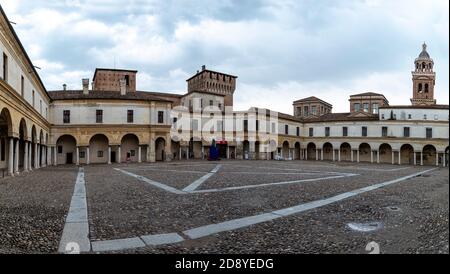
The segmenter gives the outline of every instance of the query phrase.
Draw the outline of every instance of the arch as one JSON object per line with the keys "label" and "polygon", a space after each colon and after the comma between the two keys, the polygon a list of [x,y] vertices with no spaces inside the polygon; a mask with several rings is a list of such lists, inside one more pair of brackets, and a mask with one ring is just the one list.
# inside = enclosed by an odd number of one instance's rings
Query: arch
{"label": "arch", "polygon": [[24,118],[22,118],[19,124],[19,150],[18,154],[19,158],[19,169],[22,168],[24,168],[25,164],[25,149],[27,149],[26,143],[25,143],[28,139],[28,130],[26,124],[26,122]]}
{"label": "arch", "polygon": [[379,155],[380,163],[392,163],[392,149],[391,145],[384,143],[380,145],[379,150]]}
{"label": "arch", "polygon": [[165,153],[166,140],[162,137],[160,137],[155,140],[155,160],[158,161],[165,161],[166,158]]}
{"label": "arch", "polygon": [[60,136],[57,140],[56,144],[57,156],[57,164],[72,164],[76,163],[76,152],[77,142],[74,136],[68,134]]}
{"label": "arch", "polygon": [[362,162],[370,162],[371,160],[371,148],[369,144],[367,143],[361,143],[359,147],[359,161]]}
{"label": "arch", "polygon": [[351,156],[352,150],[350,144],[346,142],[345,142],[340,145],[340,160],[343,161],[351,161]]}
{"label": "arch", "polygon": [[312,143],[308,143],[307,148],[307,160],[317,160],[316,155],[316,146],[315,144],[311,142]]}
{"label": "arch", "polygon": [[245,140],[243,143],[243,156],[244,160],[249,159],[250,157],[250,145],[249,141]]}
{"label": "arch", "polygon": [[[121,162],[138,162],[139,160],[139,137],[134,134],[129,133],[129,134],[124,135],[121,140],[121,155],[119,155]],[[141,152],[141,158],[142,156],[142,150]]]}
{"label": "arch", "polygon": [[418,86],[418,91],[421,92],[422,92],[423,87],[422,83],[419,83]]}
{"label": "arch", "polygon": [[323,160],[328,160],[332,161],[333,159],[333,145],[331,143],[327,142],[325,144],[324,142],[322,149],[323,147]]}
{"label": "arch", "polygon": [[89,155],[90,163],[108,163],[109,155],[108,156],[109,146],[109,140],[107,136],[103,134],[97,134],[93,136],[92,136],[89,142]]}
{"label": "arch", "polygon": [[300,160],[301,151],[301,147],[300,142],[296,142],[294,146],[295,147],[294,154],[294,160]]}
{"label": "arch", "polygon": [[290,145],[288,141],[284,141],[282,145],[282,155],[283,159],[287,159],[290,158],[290,152],[289,145]]}
{"label": "arch", "polygon": [[23,140],[28,140],[28,133],[29,135],[28,130],[26,122],[24,118],[23,117],[20,121],[19,128],[19,135],[21,135],[21,138],[25,139]]}
{"label": "arch", "polygon": [[7,108],[3,108],[0,114],[0,126],[2,129],[2,133],[4,137],[11,137],[13,129],[11,116],[10,112]]}
{"label": "arch", "polygon": [[437,151],[435,147],[432,145],[425,145],[423,149],[423,164],[426,165],[436,165],[436,155]]}
{"label": "arch", "polygon": [[412,145],[408,144],[405,144],[401,146],[400,150],[401,160],[401,164],[408,164],[413,165],[414,163],[414,149]]}
{"label": "arch", "polygon": [[427,82],[425,85],[424,92],[427,93],[429,92],[429,85]]}

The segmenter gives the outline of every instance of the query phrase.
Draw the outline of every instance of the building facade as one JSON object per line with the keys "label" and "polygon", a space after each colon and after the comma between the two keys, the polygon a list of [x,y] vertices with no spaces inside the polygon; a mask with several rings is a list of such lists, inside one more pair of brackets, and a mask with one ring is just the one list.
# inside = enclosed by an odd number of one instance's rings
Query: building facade
{"label": "building facade", "polygon": [[371,92],[351,95],[349,113],[333,113],[331,104],[314,96],[295,101],[293,115],[257,108],[241,111],[233,111],[233,98],[237,85],[237,76],[210,70],[204,67],[187,80],[187,94],[175,94],[139,91],[135,70],[96,69],[92,83],[87,79],[82,79],[79,90],[69,90],[47,91],[15,32],[2,9],[0,23],[0,52],[2,56],[0,70],[0,168],[12,176],[48,165],[74,164],[78,165],[165,161],[208,158],[210,145],[215,141],[218,146],[221,158],[259,160],[313,160],[344,161],[420,165],[447,165],[449,145],[449,105],[437,105],[434,96],[435,74],[433,70],[434,63],[424,45],[421,53],[415,61],[411,105],[391,106],[383,94]]}

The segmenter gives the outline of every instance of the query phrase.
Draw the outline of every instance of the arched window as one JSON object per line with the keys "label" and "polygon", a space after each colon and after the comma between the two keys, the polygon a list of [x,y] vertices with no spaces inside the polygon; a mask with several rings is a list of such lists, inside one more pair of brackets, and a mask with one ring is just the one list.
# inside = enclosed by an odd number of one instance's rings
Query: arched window
{"label": "arched window", "polygon": [[426,63],[424,61],[422,64],[422,68],[424,71],[426,67]]}
{"label": "arched window", "polygon": [[428,93],[429,91],[429,85],[427,84],[425,84],[425,93]]}
{"label": "arched window", "polygon": [[419,83],[418,87],[418,91],[421,92],[422,92],[422,83]]}

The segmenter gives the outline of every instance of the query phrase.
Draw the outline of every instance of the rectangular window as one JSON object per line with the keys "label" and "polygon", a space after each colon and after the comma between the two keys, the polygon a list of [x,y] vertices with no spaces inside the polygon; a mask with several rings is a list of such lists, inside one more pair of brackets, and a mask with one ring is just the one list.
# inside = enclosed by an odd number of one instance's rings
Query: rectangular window
{"label": "rectangular window", "polygon": [[99,158],[103,158],[103,151],[98,151],[97,154],[98,159]]}
{"label": "rectangular window", "polygon": [[347,137],[348,135],[348,127],[343,127],[343,137]]}
{"label": "rectangular window", "polygon": [[354,112],[359,112],[360,110],[360,104],[359,103],[355,103],[354,106]]}
{"label": "rectangular window", "polygon": [[363,111],[365,112],[369,112],[369,104],[368,103],[364,103],[363,106]]}
{"label": "rectangular window", "polygon": [[158,111],[158,123],[162,124],[163,122],[164,124],[164,111]]}
{"label": "rectangular window", "polygon": [[213,106],[214,105],[213,100],[210,100],[209,103],[210,106]]}
{"label": "rectangular window", "polygon": [[362,127],[362,136],[365,137],[367,136],[367,127]]}
{"label": "rectangular window", "polygon": [[129,75],[125,75],[126,86],[130,86],[130,79]]}
{"label": "rectangular window", "polygon": [[326,127],[325,130],[325,136],[328,137],[330,136],[330,127]]}
{"label": "rectangular window", "polygon": [[178,118],[176,117],[174,117],[173,120],[173,124],[177,123]]}
{"label": "rectangular window", "polygon": [[198,131],[198,120],[194,119],[193,121],[192,119],[192,130],[197,131]]}
{"label": "rectangular window", "polygon": [[132,110],[128,110],[127,113],[127,123],[133,123],[134,121],[134,111]]}
{"label": "rectangular window", "polygon": [[218,106],[219,109],[222,110],[222,104],[219,103]]}
{"label": "rectangular window", "polygon": [[385,119],[385,115],[383,113],[381,116],[382,121],[383,120]]}
{"label": "rectangular window", "polygon": [[245,120],[243,121],[244,131],[248,131],[248,120]]}
{"label": "rectangular window", "polygon": [[297,127],[296,130],[296,135],[299,136],[300,136],[300,127]]}
{"label": "rectangular window", "polygon": [[103,110],[96,110],[96,123],[103,123]]}
{"label": "rectangular window", "polygon": [[379,110],[379,104],[377,103],[373,103],[372,106],[372,113],[374,114],[378,114]]}
{"label": "rectangular window", "polygon": [[58,146],[58,154],[62,154],[63,152],[63,147],[62,146]]}
{"label": "rectangular window", "polygon": [[410,127],[404,127],[404,137],[410,137]]}
{"label": "rectangular window", "polygon": [[309,114],[309,108],[310,107],[306,106],[304,108],[304,116],[308,116]]}
{"label": "rectangular window", "polygon": [[259,131],[259,120],[256,120],[256,131]]}
{"label": "rectangular window", "polygon": [[42,111],[42,100],[40,100],[40,114],[44,113]]}
{"label": "rectangular window", "polygon": [[432,137],[432,128],[426,128],[426,137],[427,139],[431,139]]}
{"label": "rectangular window", "polygon": [[312,114],[312,115],[316,115],[317,108],[315,107],[317,106],[312,106],[311,110]]}
{"label": "rectangular window", "polygon": [[313,128],[309,128],[309,137],[313,137],[314,135],[314,129]]}
{"label": "rectangular window", "polygon": [[388,133],[388,127],[382,127],[382,137],[387,137]]}
{"label": "rectangular window", "polygon": [[272,123],[271,132],[274,133],[276,132],[276,124],[274,123]]}
{"label": "rectangular window", "polygon": [[410,114],[408,114],[408,119],[412,119],[412,115]]}
{"label": "rectangular window", "polygon": [[85,151],[81,151],[79,152],[79,156],[82,160],[83,159],[85,158]]}
{"label": "rectangular window", "polygon": [[21,78],[21,88],[20,86],[21,92],[21,96],[24,97],[24,93],[25,89],[24,85],[25,85],[24,81],[24,77],[22,75]]}
{"label": "rectangular window", "polygon": [[3,79],[4,81],[8,81],[8,58],[6,54],[4,52],[3,55]]}
{"label": "rectangular window", "polygon": [[32,103],[33,109],[35,106],[35,92],[36,91],[32,90]]}
{"label": "rectangular window", "polygon": [[64,110],[63,113],[63,123],[67,124],[70,123],[70,110]]}
{"label": "rectangular window", "polygon": [[137,156],[136,155],[136,151],[135,150],[131,150],[130,152],[130,156],[133,157]]}
{"label": "rectangular window", "polygon": [[287,125],[285,125],[285,134],[288,135],[289,133],[289,126]]}

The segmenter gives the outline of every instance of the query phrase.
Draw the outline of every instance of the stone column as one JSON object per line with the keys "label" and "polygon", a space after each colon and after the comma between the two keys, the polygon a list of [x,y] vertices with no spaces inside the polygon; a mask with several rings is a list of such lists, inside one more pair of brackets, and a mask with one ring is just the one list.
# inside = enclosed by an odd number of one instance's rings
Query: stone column
{"label": "stone column", "polygon": [[202,161],[204,158],[204,156],[205,152],[203,144],[202,143],[201,151],[202,157]]}
{"label": "stone column", "polygon": [[377,162],[379,165],[380,161],[380,152],[378,149],[377,154]]}
{"label": "stone column", "polygon": [[9,146],[8,163],[8,173],[10,176],[14,176],[14,139],[11,137],[9,140]]}
{"label": "stone column", "polygon": [[413,152],[414,156],[413,155],[414,159],[413,157],[414,167],[417,163],[416,162],[416,152]]}
{"label": "stone column", "polygon": [[90,163],[90,148],[88,145],[86,148],[86,164],[89,165]]}
{"label": "stone column", "polygon": [[308,160],[308,152],[306,148],[305,151],[305,160]]}
{"label": "stone column", "polygon": [[141,163],[142,161],[142,155],[141,152],[142,154],[142,149],[140,145],[139,144],[138,151],[138,163]]}
{"label": "stone column", "polygon": [[321,159],[323,162],[324,158],[324,152],[322,148],[321,150]]}
{"label": "stone column", "polygon": [[338,153],[338,162],[341,162],[341,152],[339,148]]}
{"label": "stone column", "polygon": [[395,153],[396,152],[392,151],[392,165],[396,164],[395,163]]}
{"label": "stone column", "polygon": [[357,163],[361,162],[360,161],[360,151],[358,148],[357,153]]}
{"label": "stone column", "polygon": [[227,159],[230,159],[230,149],[228,145],[227,146]]}
{"label": "stone column", "polygon": [[28,170],[31,171],[33,170],[32,161],[32,155],[33,143],[31,142],[29,142],[27,147],[28,153],[28,159],[27,157],[28,165]]}
{"label": "stone column", "polygon": [[182,150],[181,145],[180,143],[179,152],[179,157],[178,157],[180,161],[182,158]]}
{"label": "stone column", "polygon": [[51,150],[53,150],[53,154],[54,158],[53,157],[54,165],[55,166],[59,165],[58,164],[57,159],[57,148],[56,146]]}
{"label": "stone column", "polygon": [[149,162],[156,162],[156,154],[155,141],[154,134],[152,134],[153,136],[150,141],[149,148],[149,158],[148,156]]}
{"label": "stone column", "polygon": [[400,166],[401,164],[401,150],[400,149],[398,153],[399,155],[398,156],[399,158],[398,162]]}
{"label": "stone column", "polygon": [[52,165],[51,158],[51,146],[48,146],[47,149],[46,153],[47,157],[47,165],[51,166]]}
{"label": "stone column", "polygon": [[371,163],[375,162],[374,161],[374,156],[373,158],[374,151],[371,150]]}
{"label": "stone column", "polygon": [[315,153],[316,155],[315,154],[316,160],[316,161],[319,160],[318,155],[318,150],[317,148],[315,152],[317,153]]}
{"label": "stone column", "polygon": [[76,148],[76,165],[79,166],[80,164],[80,159],[79,154],[80,154],[78,145]]}
{"label": "stone column", "polygon": [[24,170],[26,173],[28,170],[28,141],[25,141],[24,146],[24,156],[23,160]]}
{"label": "stone column", "polygon": [[108,164],[111,164],[111,146],[108,146]]}
{"label": "stone column", "polygon": [[351,162],[354,162],[354,152],[351,148]]}
{"label": "stone column", "polygon": [[14,162],[14,172],[15,174],[19,174],[19,139],[15,140],[15,145]]}
{"label": "stone column", "polygon": [[420,161],[420,165],[423,166],[423,151],[421,151],[420,154],[421,160]]}
{"label": "stone column", "polygon": [[439,154],[436,150],[436,166],[439,166]]}
{"label": "stone column", "polygon": [[336,152],[334,148],[333,150],[333,163],[335,160],[335,153],[336,155],[335,151]]}
{"label": "stone column", "polygon": [[120,165],[121,161],[121,146],[118,146],[118,162]]}

